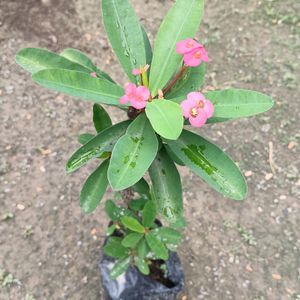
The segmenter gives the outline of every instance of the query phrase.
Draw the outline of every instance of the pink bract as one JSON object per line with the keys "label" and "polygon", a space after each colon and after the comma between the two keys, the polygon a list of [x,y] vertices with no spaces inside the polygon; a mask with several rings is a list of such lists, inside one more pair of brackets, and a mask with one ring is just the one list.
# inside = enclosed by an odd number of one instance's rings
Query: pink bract
{"label": "pink bract", "polygon": [[179,54],[185,54],[190,52],[197,48],[202,46],[202,45],[198,43],[194,40],[190,38],[185,40],[184,40],[177,43],[176,48],[176,52]]}
{"label": "pink bract", "polygon": [[139,69],[133,69],[132,74],[136,76],[141,74],[141,70]]}
{"label": "pink bract", "polygon": [[94,77],[95,79],[97,77],[97,73],[96,72],[92,72],[91,74],[90,72],[90,76]]}
{"label": "pink bract", "polygon": [[202,47],[196,48],[192,51],[188,53],[184,54],[184,62],[186,66],[195,67],[199,66],[203,61],[206,62],[210,61],[209,60],[207,52],[203,46]]}
{"label": "pink bract", "polygon": [[130,83],[125,86],[125,94],[124,96],[120,98],[120,103],[123,104],[130,102],[131,106],[137,109],[142,109],[146,107],[148,99],[149,99],[150,95],[150,91],[146,87],[142,86],[136,87],[136,85],[132,83]]}
{"label": "pink bract", "polygon": [[181,105],[183,112],[184,117],[188,119],[189,119],[190,124],[195,127],[201,127],[206,123],[207,119],[213,116],[214,110],[214,106],[209,100],[205,99],[204,95],[201,93],[197,92],[193,92],[188,94],[187,99],[182,102]]}

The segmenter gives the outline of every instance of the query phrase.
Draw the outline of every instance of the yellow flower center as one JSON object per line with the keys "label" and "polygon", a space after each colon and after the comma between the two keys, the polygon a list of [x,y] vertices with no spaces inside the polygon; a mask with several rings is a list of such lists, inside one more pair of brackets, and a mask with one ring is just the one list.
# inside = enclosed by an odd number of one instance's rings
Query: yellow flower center
{"label": "yellow flower center", "polygon": [[199,59],[203,56],[202,55],[200,51],[197,51],[193,56],[195,57],[193,58]]}
{"label": "yellow flower center", "polygon": [[193,117],[197,117],[198,113],[198,110],[196,108],[192,108],[190,111],[191,116]]}
{"label": "yellow flower center", "polygon": [[187,42],[186,46],[188,47],[186,48],[191,48],[195,45],[194,44],[192,41],[188,41],[190,42]]}

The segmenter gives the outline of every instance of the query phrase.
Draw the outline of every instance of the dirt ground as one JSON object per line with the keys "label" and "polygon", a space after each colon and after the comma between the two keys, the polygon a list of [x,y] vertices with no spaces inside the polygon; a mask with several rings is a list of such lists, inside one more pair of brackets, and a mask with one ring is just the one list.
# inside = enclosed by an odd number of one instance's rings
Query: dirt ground
{"label": "dirt ground", "polygon": [[[273,95],[277,106],[268,113],[259,117],[204,127],[200,132],[215,141],[236,160],[247,177],[249,185],[249,196],[245,202],[239,203],[223,198],[185,168],[181,169],[183,176],[185,210],[188,223],[180,253],[186,276],[186,296],[190,299],[279,300],[300,299],[300,239],[299,118],[300,0],[209,0],[206,6],[206,11],[199,38],[207,46],[211,60],[208,67],[206,85],[223,88],[230,87],[250,88]],[[14,55],[20,47],[46,47],[56,51],[70,46],[88,53],[100,67],[111,74],[113,78],[123,84],[125,79],[107,41],[100,18],[100,0],[0,0],[0,200],[0,300],[59,300],[63,299],[82,300],[103,299],[97,265],[107,219],[101,207],[91,216],[84,216],[79,207],[79,194],[83,181],[94,166],[93,162],[72,175],[65,174],[65,162],[78,145],[76,140],[77,134],[93,130],[91,120],[92,103],[84,103],[67,96],[45,90],[32,82],[29,75],[14,63]],[[152,40],[163,17],[173,2],[165,0],[133,0],[133,4],[146,27]],[[126,116],[122,113],[110,110],[115,121]],[[111,190],[106,197],[112,197]]]}

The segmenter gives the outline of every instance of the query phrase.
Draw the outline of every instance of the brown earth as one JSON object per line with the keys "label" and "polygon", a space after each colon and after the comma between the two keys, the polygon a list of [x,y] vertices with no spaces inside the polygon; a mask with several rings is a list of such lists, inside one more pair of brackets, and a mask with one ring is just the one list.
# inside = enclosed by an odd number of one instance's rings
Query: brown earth
{"label": "brown earth", "polygon": [[[248,177],[249,195],[245,203],[235,202],[223,198],[186,169],[182,169],[186,215],[189,225],[185,232],[185,239],[179,251],[186,274],[186,293],[189,299],[228,299],[271,300],[300,299],[300,247],[299,112],[300,0],[241,0],[223,1],[211,0],[207,2],[205,16],[199,37],[208,48],[211,60],[208,67],[206,85],[218,87],[235,87],[255,89],[273,95],[277,106],[268,113],[259,117],[205,127],[200,132],[215,141],[235,159]],[[108,44],[100,18],[100,4],[98,0],[0,0],[0,99],[1,111],[0,128],[0,210],[2,218],[0,224],[0,300],[55,299],[90,300],[103,299],[97,264],[107,220],[101,207],[91,216],[84,216],[78,205],[79,192],[84,179],[94,167],[93,163],[68,177],[64,170],[65,161],[77,147],[76,137],[78,132],[92,131],[91,114],[92,104],[80,102],[70,97],[48,91],[34,84],[29,75],[14,63],[14,55],[19,48],[28,46],[45,47],[58,51],[66,47],[74,47],[86,52],[106,71],[122,84],[126,80]],[[162,0],[132,0],[152,39],[172,1]],[[125,117],[122,113],[111,110],[115,121]],[[110,191],[106,198],[113,197]]]}

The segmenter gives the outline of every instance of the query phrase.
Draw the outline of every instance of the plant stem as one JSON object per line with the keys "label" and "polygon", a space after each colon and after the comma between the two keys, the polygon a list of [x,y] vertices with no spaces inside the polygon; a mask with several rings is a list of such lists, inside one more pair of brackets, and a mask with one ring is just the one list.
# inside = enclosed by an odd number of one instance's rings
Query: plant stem
{"label": "plant stem", "polygon": [[187,66],[183,65],[182,69],[180,71],[169,85],[163,90],[163,94],[165,95],[169,90],[170,92],[170,90],[182,76],[186,70],[187,68]]}

